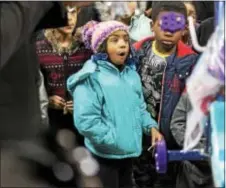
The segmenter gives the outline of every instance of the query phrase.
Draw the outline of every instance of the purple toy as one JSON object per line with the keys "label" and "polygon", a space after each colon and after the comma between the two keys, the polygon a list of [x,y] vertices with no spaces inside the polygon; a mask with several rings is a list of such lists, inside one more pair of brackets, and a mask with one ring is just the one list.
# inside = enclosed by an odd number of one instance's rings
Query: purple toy
{"label": "purple toy", "polygon": [[181,161],[185,160],[194,161],[207,160],[208,156],[207,156],[200,151],[202,150],[196,150],[186,151],[186,152],[182,150],[169,150],[168,152],[165,140],[164,139],[159,142],[157,142],[155,150],[155,159],[156,171],[159,173],[163,174],[167,172],[167,168],[168,162],[175,161]]}
{"label": "purple toy", "polygon": [[157,142],[156,146],[155,161],[156,167],[156,171],[159,173],[166,173],[167,169],[167,151],[166,144],[164,140],[159,141],[161,142]]}
{"label": "purple toy", "polygon": [[185,29],[186,22],[185,19],[184,15],[180,14],[181,13],[170,12],[168,13],[166,13],[162,14],[162,15],[160,19],[160,26],[163,31],[167,31],[173,33],[177,31]]}

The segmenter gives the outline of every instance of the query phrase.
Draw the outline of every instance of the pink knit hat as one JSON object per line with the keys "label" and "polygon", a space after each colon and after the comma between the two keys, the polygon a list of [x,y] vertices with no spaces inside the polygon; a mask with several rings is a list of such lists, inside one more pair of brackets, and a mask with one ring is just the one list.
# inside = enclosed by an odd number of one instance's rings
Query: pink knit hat
{"label": "pink knit hat", "polygon": [[84,27],[82,33],[84,44],[85,42],[86,47],[92,49],[94,53],[97,53],[99,48],[104,41],[113,33],[120,30],[126,31],[128,34],[128,27],[124,24],[120,22],[116,21],[106,21],[98,23],[96,22],[88,22]]}

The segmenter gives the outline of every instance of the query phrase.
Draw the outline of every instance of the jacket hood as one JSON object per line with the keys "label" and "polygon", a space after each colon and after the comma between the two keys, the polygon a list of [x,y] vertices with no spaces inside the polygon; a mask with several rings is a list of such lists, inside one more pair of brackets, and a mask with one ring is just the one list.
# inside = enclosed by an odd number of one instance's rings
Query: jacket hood
{"label": "jacket hood", "polygon": [[[70,94],[72,94],[78,82],[79,82],[86,79],[87,78],[93,73],[95,72],[98,66],[100,66],[109,69],[113,69],[117,71],[117,68],[112,64],[108,61],[108,55],[105,53],[99,53],[92,55],[90,60],[87,61],[84,65],[82,69],[78,72],[69,77],[67,81],[67,88]],[[132,56],[128,57],[125,64],[127,66],[124,68],[129,68],[135,70],[136,70],[136,66],[137,60],[131,55]]]}
{"label": "jacket hood", "polygon": [[96,69],[97,65],[91,60],[88,60],[84,65],[82,69],[78,72],[77,73],[70,76],[67,81],[67,89],[72,96],[72,94],[73,92],[78,82],[79,82],[85,79],[90,76],[90,74],[94,73]]}

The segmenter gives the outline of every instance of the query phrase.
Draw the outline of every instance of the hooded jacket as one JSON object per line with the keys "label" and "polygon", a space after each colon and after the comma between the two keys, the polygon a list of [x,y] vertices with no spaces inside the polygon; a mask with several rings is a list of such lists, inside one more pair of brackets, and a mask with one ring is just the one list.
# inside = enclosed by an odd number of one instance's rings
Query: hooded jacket
{"label": "hooded jacket", "polygon": [[87,61],[81,71],[73,75],[68,79],[67,84],[68,89],[73,96],[74,106],[74,122],[77,129],[85,138],[85,146],[93,153],[104,158],[112,158],[119,159],[131,157],[136,157],[141,154],[142,146],[142,132],[150,134],[150,128],[157,125],[146,110],[146,105],[143,98],[141,81],[135,69],[135,66],[127,64],[121,72],[112,64],[107,61],[107,57],[105,55],[97,54],[92,56],[91,60]]}
{"label": "hooded jacket", "polygon": [[[175,54],[170,56],[166,59],[167,65],[163,74],[162,85],[162,92],[159,116],[159,120],[160,130],[163,134],[169,149],[175,149],[179,147],[173,138],[170,129],[170,123],[173,112],[179,100],[182,93],[185,89],[186,80],[189,76],[197,60],[198,55],[189,47],[180,41],[179,41],[177,45],[177,50]],[[139,57],[140,62],[142,62],[142,59],[146,56],[146,52],[152,44],[153,38],[150,37],[145,39],[134,44],[134,48],[136,49]]]}

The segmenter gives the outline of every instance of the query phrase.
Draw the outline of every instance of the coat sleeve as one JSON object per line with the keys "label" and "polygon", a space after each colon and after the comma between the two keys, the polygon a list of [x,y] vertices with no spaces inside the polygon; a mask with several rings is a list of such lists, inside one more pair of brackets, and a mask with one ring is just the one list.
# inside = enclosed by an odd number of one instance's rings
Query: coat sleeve
{"label": "coat sleeve", "polygon": [[73,92],[74,110],[74,123],[80,134],[87,138],[94,144],[99,145],[103,145],[111,147],[115,144],[115,132],[113,128],[114,127],[111,122],[110,122],[103,117],[102,116],[102,103],[100,100],[101,96],[100,98],[97,93],[88,79],[82,83],[76,86],[75,90]]}
{"label": "coat sleeve", "polygon": [[183,147],[184,140],[186,128],[186,120],[187,114],[190,109],[190,107],[188,110],[188,105],[191,106],[188,104],[189,100],[187,94],[183,94],[180,99],[174,111],[171,122],[170,127],[172,134],[175,139],[175,140],[179,146]]}
{"label": "coat sleeve", "polygon": [[[57,21],[58,13],[60,18],[63,15],[61,9],[60,3],[56,2],[40,2],[36,1],[32,2],[12,2],[9,1],[5,2],[0,2],[0,17],[1,21],[0,30],[0,35],[1,47],[0,51],[1,53],[0,70],[4,66],[13,54],[19,49],[21,45],[27,41],[31,40],[32,35],[37,27],[42,23],[46,22],[41,19],[45,18],[45,14],[49,18],[51,12],[54,12],[56,15],[51,15],[53,21],[53,16]],[[48,26],[52,23],[48,22]],[[54,9],[59,11],[52,11]],[[49,19],[48,19],[46,20],[51,21]]]}
{"label": "coat sleeve", "polygon": [[[187,93],[184,93],[181,97],[174,111],[171,122],[170,127],[172,134],[179,146],[183,147],[185,134],[186,130],[187,122],[187,117],[188,113],[192,110],[192,106]],[[204,148],[206,144],[206,137],[203,135],[200,140],[200,141],[195,148]]]}

